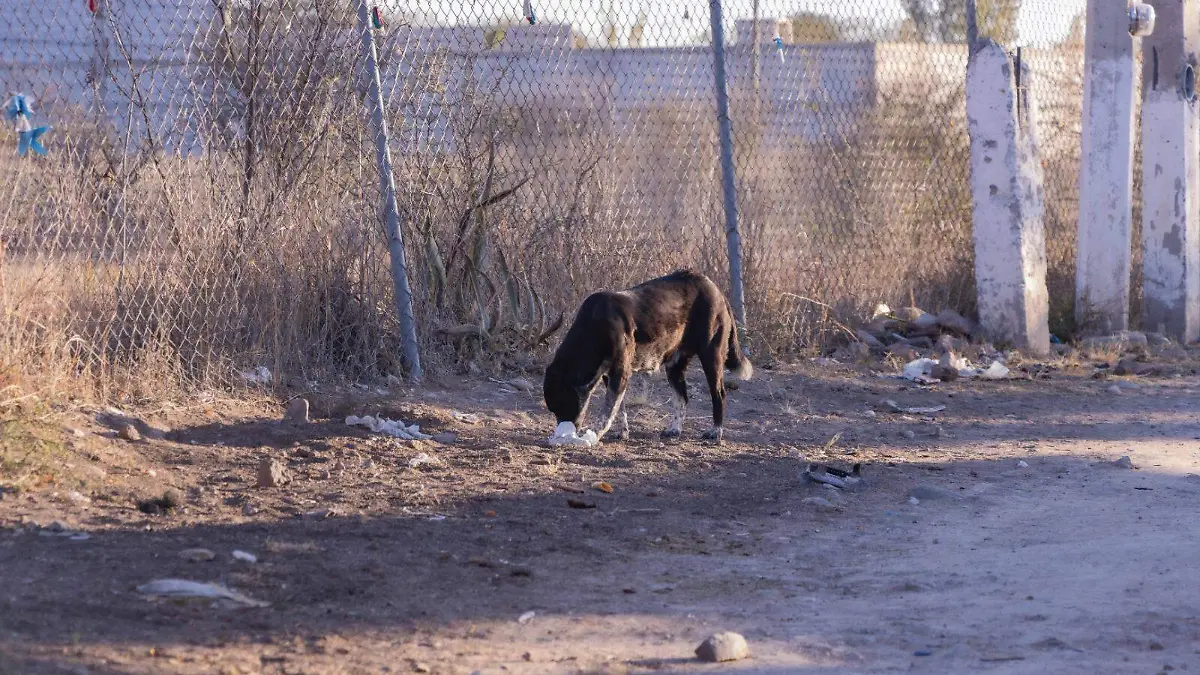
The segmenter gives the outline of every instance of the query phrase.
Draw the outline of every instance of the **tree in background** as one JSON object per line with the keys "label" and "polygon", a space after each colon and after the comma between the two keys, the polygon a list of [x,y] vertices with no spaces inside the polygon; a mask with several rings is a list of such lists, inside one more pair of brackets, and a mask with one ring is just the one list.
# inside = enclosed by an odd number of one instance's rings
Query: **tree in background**
{"label": "tree in background", "polygon": [[[961,0],[903,0],[909,17],[900,27],[901,38],[920,42],[943,43],[966,42],[966,3]],[[980,38],[989,38],[1001,43],[1013,43],[1017,38],[1017,22],[1021,0],[977,0],[977,17]]]}

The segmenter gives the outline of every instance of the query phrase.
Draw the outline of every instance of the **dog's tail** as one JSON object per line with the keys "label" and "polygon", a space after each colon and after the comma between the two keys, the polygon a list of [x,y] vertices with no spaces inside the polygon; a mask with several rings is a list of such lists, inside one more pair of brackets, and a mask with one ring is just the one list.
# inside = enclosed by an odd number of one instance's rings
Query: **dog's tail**
{"label": "dog's tail", "polygon": [[741,350],[738,335],[738,328],[730,311],[729,316],[731,328],[729,335],[726,362],[726,366],[737,379],[747,381],[751,379],[754,371],[752,363]]}

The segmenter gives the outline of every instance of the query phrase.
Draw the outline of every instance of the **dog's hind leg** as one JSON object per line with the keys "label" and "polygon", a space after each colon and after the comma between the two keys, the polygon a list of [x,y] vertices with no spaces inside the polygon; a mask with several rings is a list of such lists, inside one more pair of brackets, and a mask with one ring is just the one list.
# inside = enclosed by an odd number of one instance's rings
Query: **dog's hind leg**
{"label": "dog's hind leg", "polygon": [[684,377],[689,362],[690,356],[677,351],[666,362],[666,374],[668,381],[672,388],[672,415],[667,427],[662,433],[663,438],[677,437],[681,435],[688,400],[686,383]]}
{"label": "dog's hind leg", "polygon": [[718,340],[709,345],[700,355],[701,363],[709,386],[712,402],[713,428],[703,434],[704,438],[721,442],[723,438],[723,422],[725,407],[724,366],[725,354],[723,350],[724,340]]}

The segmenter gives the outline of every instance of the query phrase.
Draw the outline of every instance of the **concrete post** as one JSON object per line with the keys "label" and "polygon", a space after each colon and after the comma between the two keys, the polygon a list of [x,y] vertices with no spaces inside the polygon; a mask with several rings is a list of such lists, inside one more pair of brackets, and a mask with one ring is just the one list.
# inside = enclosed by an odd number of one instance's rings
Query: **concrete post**
{"label": "concrete post", "polygon": [[[967,65],[967,107],[972,191],[974,200],[973,223],[976,280],[981,329],[991,338],[1042,356],[1050,351],[1044,231],[1043,179],[1036,129],[1036,105],[1033,97],[1026,95],[1018,112],[1014,64],[1002,47],[990,40],[980,40]],[[1020,78],[1027,83],[1030,76],[1026,68]]]}
{"label": "concrete post", "polygon": [[1158,16],[1154,33],[1144,39],[1142,131],[1143,153],[1142,242],[1144,257],[1144,327],[1188,343],[1200,337],[1200,175],[1197,164],[1200,159],[1200,124],[1195,93],[1197,51],[1200,46],[1200,0],[1148,0]]}
{"label": "concrete post", "polygon": [[1132,238],[1132,191],[1135,52],[1136,44],[1129,34],[1128,0],[1087,0],[1084,93],[1079,187],[1080,197],[1077,244],[1076,321],[1081,330],[1090,332],[1111,333],[1128,328]]}

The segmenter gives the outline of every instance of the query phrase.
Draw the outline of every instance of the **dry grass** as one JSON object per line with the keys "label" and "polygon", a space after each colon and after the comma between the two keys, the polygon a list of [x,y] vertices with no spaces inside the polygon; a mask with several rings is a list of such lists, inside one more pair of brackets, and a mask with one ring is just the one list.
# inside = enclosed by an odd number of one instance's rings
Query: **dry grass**
{"label": "dry grass", "polygon": [[[238,371],[267,365],[278,377],[376,379],[403,375],[385,239],[377,218],[375,159],[357,112],[327,105],[344,94],[332,86],[306,89],[306,111],[320,110],[326,126],[263,120],[255,146],[225,132],[205,155],[182,157],[159,150],[152,136],[125,138],[120,154],[77,112],[74,123],[56,129],[60,143],[47,161],[0,157],[0,173],[19,177],[0,190],[0,387],[69,392],[123,401],[186,395],[192,388],[239,385]],[[634,124],[617,125],[602,105],[582,113],[512,110],[496,103],[495,82],[444,87],[447,65],[428,55],[404,82],[406,98],[442,107],[453,143],[432,139],[437,152],[397,152],[394,159],[422,352],[431,372],[536,370],[547,349],[538,339],[596,288],[624,287],[683,265],[699,269],[728,287],[714,120],[694,105],[659,106],[636,113]],[[742,131],[738,154],[750,347],[757,359],[821,350],[845,339],[846,329],[876,302],[973,312],[974,296],[966,135],[961,90],[929,90],[848,118],[847,132],[814,141]],[[411,128],[411,108],[400,106],[391,128]],[[548,116],[556,122],[545,130],[529,122]],[[268,94],[283,95],[287,82],[273,82]]]}

